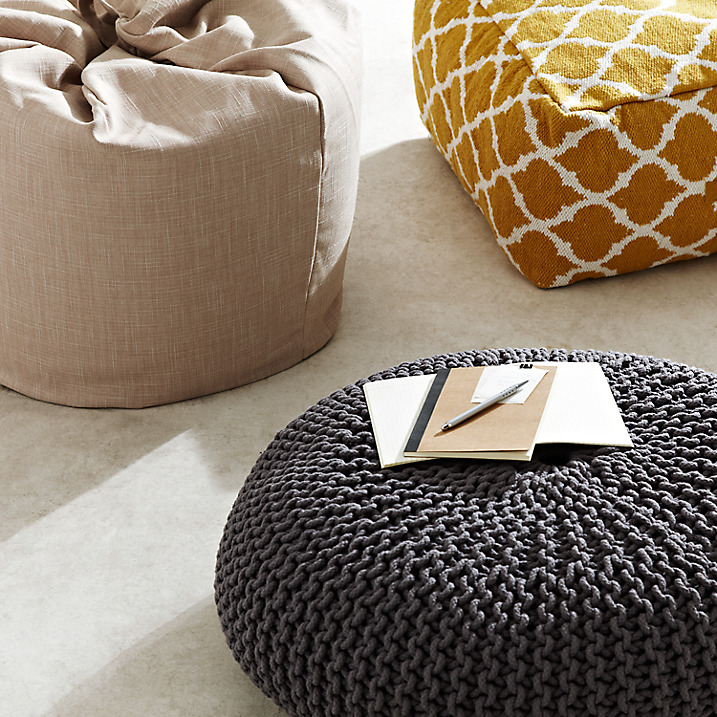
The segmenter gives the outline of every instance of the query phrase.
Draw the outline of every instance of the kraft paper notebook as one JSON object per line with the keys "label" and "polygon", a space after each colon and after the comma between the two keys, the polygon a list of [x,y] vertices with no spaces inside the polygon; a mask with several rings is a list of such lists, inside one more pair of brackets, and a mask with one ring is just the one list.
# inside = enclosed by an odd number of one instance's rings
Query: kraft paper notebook
{"label": "kraft paper notebook", "polygon": [[[515,460],[529,460],[533,451],[556,371],[555,367],[548,368],[522,403],[506,401],[495,405],[451,430],[442,431],[441,426],[449,419],[472,407],[472,399],[487,367],[467,367],[438,371],[403,451],[406,457],[455,457]],[[515,371],[516,367],[509,366],[504,369]]]}
{"label": "kraft paper notebook", "polygon": [[[559,443],[631,447],[632,443],[601,367],[597,362],[559,362],[553,363],[537,362],[532,365],[540,368],[555,367],[556,371],[536,439],[536,444]],[[404,377],[366,383],[364,388],[382,468],[431,459],[431,456],[417,457],[403,453],[406,443],[435,378],[435,374]],[[494,458],[507,458],[504,452],[498,452]]]}

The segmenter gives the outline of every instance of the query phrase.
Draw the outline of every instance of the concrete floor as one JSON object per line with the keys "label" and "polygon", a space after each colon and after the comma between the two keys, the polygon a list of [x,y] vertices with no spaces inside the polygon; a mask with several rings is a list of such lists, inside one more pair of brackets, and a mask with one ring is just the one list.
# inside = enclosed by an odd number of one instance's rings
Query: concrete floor
{"label": "concrete floor", "polygon": [[585,282],[563,289],[540,291],[515,271],[492,237],[488,226],[434,147],[418,119],[410,67],[411,0],[362,0],[365,40],[364,111],[360,189],[346,275],[344,310],[338,333],[322,351],[288,371],[252,385],[189,402],[138,411],[73,409],[41,403],[0,388],[0,715],[115,716],[119,715],[281,717],[284,713],[256,689],[235,664],[221,634],[213,602],[214,558],[226,517],[244,478],[262,449],[289,420],[333,390],[395,363],[449,351],[500,346],[610,349],[655,355],[717,371],[716,258],[702,259],[617,278]]}

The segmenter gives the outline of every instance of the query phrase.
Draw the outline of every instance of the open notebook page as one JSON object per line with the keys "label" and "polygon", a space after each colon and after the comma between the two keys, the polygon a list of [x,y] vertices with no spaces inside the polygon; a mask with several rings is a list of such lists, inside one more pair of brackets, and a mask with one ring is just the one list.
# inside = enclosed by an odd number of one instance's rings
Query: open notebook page
{"label": "open notebook page", "polygon": [[569,443],[593,445],[633,446],[601,366],[597,363],[585,362],[536,362],[535,366],[554,365],[558,367],[546,409],[538,431],[537,443]]}

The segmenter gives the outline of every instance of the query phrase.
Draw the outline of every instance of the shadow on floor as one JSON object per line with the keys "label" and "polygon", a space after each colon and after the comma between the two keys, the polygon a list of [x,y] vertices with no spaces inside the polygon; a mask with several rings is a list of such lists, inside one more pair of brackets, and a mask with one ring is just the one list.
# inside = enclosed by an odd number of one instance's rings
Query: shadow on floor
{"label": "shadow on floor", "polygon": [[118,657],[104,669],[68,694],[46,717],[74,717],[78,715],[110,717],[126,717],[133,715],[168,717],[191,715],[198,717],[286,717],[285,713],[255,687],[233,659],[220,628],[213,600],[209,599],[195,606]]}

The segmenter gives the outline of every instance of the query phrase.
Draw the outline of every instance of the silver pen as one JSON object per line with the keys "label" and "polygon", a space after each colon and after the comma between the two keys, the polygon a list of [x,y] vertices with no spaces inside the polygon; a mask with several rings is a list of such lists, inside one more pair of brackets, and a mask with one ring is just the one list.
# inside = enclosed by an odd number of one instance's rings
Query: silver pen
{"label": "silver pen", "polygon": [[491,397],[446,422],[441,428],[443,432],[451,429],[500,401],[514,394],[528,382],[528,379],[510,386]]}

